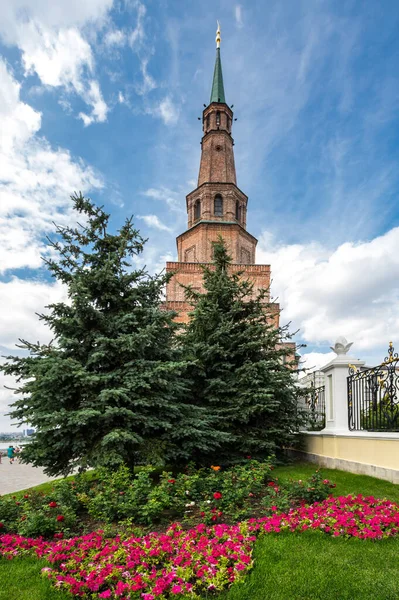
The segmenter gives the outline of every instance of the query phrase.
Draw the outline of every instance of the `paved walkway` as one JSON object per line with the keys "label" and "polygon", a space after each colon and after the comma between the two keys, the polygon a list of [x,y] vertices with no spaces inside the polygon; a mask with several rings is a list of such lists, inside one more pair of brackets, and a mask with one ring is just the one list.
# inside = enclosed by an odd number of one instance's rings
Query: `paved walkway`
{"label": "paved walkway", "polygon": [[43,469],[24,464],[19,464],[16,460],[11,466],[8,459],[3,456],[0,466],[0,495],[2,495],[18,491],[55,479],[47,476],[43,473]]}

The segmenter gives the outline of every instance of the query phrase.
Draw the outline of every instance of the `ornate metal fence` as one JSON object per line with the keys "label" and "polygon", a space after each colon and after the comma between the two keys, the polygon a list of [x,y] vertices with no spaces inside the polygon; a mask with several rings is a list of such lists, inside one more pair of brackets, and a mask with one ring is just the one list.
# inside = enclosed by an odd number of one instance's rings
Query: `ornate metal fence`
{"label": "ornate metal fence", "polygon": [[348,380],[348,422],[350,430],[359,431],[399,431],[399,356],[394,351],[392,342],[390,342],[387,356],[382,364],[374,368],[365,370],[359,370],[350,364]]}
{"label": "ornate metal fence", "polygon": [[315,387],[313,383],[311,383],[307,393],[303,396],[304,406],[307,416],[307,425],[309,430],[316,431],[323,429],[325,426],[325,386]]}

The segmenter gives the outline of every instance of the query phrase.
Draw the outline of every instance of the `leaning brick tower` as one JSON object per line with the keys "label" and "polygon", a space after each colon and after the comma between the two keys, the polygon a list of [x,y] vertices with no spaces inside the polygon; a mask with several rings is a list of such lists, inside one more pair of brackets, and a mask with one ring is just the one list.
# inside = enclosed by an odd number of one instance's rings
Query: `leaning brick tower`
{"label": "leaning brick tower", "polygon": [[[201,265],[212,262],[214,242],[222,235],[233,261],[232,270],[244,272],[244,276],[253,281],[255,290],[261,288],[270,288],[270,265],[255,265],[257,239],[247,231],[246,224],[248,197],[238,188],[237,183],[234,156],[234,141],[232,136],[233,114],[225,99],[220,50],[220,28],[218,27],[216,38],[216,57],[212,87],[209,105],[203,111],[202,121],[203,127],[203,136],[201,142],[201,157],[197,187],[186,196],[188,223],[187,230],[177,237],[178,262],[167,262],[165,271],[174,273],[167,286],[166,297],[166,306],[178,312],[178,321],[187,323],[190,307],[185,301],[183,285],[190,285],[195,289],[202,290],[202,270]],[[277,327],[279,319],[279,304],[274,304],[274,316]]]}

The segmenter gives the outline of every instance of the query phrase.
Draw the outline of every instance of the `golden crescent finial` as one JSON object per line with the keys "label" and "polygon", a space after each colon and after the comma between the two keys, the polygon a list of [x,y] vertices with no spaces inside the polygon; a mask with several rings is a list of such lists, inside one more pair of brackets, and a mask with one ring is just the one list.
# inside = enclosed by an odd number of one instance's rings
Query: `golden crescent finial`
{"label": "golden crescent finial", "polygon": [[217,22],[217,26],[216,39],[216,47],[219,48],[220,48],[221,36],[220,24],[218,20]]}

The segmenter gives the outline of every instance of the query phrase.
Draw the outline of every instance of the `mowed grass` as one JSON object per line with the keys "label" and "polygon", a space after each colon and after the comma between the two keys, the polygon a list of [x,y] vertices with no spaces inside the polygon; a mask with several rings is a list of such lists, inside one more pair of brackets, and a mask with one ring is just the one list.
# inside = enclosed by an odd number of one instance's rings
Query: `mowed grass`
{"label": "mowed grass", "polygon": [[41,568],[49,565],[44,561],[40,561],[33,557],[26,557],[9,560],[4,559],[0,560],[0,600],[70,600],[74,597],[66,592],[61,592],[53,587],[48,579],[41,575]]}
{"label": "mowed grass", "polygon": [[333,538],[321,533],[313,532],[306,532],[301,534],[271,534],[262,536],[258,539],[254,554],[256,566],[243,583],[233,586],[228,592],[221,595],[219,600],[387,600],[399,599],[399,540],[391,539],[378,541],[337,538]]}
{"label": "mowed grass", "polygon": [[377,498],[386,498],[399,503],[399,485],[386,481],[363,475],[356,475],[351,473],[333,469],[329,469],[308,463],[294,463],[291,465],[281,466],[276,468],[273,473],[279,480],[284,481],[291,479],[299,480],[308,478],[319,468],[324,477],[336,484],[336,488],[332,490],[334,496],[353,494],[361,494],[365,496],[373,496]]}
{"label": "mowed grass", "polygon": [[[234,586],[228,591],[217,597],[221,600],[399,600],[399,538],[379,541],[333,538],[319,532],[306,532],[301,534],[272,534],[261,536],[257,541],[254,554],[255,566],[243,583]],[[46,564],[33,558],[19,558],[12,561],[0,560],[0,600],[70,600],[72,596],[52,589],[48,581],[40,576],[40,570]],[[399,502],[399,485],[366,476],[322,468],[323,476],[336,483],[334,495],[360,494],[384,498]],[[275,468],[274,474],[280,481],[291,479],[307,479],[318,467],[305,462]]]}

